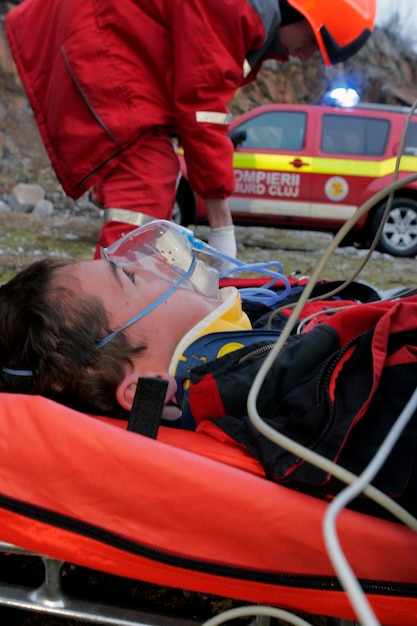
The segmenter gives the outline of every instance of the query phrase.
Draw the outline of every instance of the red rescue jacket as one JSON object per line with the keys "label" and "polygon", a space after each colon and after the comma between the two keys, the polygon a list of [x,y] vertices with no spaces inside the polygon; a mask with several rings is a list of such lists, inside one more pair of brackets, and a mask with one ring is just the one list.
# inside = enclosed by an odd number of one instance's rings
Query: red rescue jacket
{"label": "red rescue jacket", "polygon": [[[228,113],[227,105],[244,79],[243,66],[253,75],[264,57],[279,57],[280,46],[277,34],[280,18],[277,0],[195,0],[186,2],[175,0],[27,0],[6,15],[6,30],[12,53],[51,162],[66,193],[75,199],[96,183],[129,150],[137,149],[157,125],[181,137],[191,185],[203,197],[227,197],[235,187],[232,165],[232,145],[227,136],[228,124],[220,121]],[[206,112],[220,114],[215,123],[207,120]]]}

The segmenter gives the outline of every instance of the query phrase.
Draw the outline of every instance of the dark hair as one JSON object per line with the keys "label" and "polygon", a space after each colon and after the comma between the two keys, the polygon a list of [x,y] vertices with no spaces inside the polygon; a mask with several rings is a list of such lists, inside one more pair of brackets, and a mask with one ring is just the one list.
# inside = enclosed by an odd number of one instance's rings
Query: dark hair
{"label": "dark hair", "polygon": [[[60,284],[55,278],[56,270],[76,262],[67,260],[47,259],[32,264],[23,270],[7,283],[0,287],[0,391],[42,395],[81,411],[124,418],[128,414],[116,401],[116,390],[124,375],[126,367],[133,365],[131,358],[145,349],[145,345],[131,346],[123,333],[119,333],[110,343],[98,350],[97,345],[111,330],[105,309],[97,298],[89,297]],[[4,368],[19,371],[31,371],[32,375],[18,375],[6,372]]]}

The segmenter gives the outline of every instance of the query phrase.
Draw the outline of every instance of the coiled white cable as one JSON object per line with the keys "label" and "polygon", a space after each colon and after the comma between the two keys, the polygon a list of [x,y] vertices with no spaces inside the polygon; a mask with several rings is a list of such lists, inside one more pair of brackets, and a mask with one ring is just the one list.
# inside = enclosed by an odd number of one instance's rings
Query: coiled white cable
{"label": "coiled white cable", "polygon": [[[376,203],[380,201],[391,192],[417,179],[416,173],[392,184],[388,188],[377,193],[363,205],[353,217],[339,231],[319,262],[296,305],[279,338],[262,365],[256,376],[249,392],[247,405],[249,418],[255,427],[264,435],[279,446],[302,458],[336,477],[346,484],[351,484],[357,479],[356,475],[276,431],[265,422],[259,414],[256,407],[257,397],[268,372],[287,340],[300,315],[303,308],[333,251],[351,228],[352,224]],[[390,498],[374,487],[370,486],[363,491],[366,495],[417,532],[417,519]]]}
{"label": "coiled white cable", "polygon": [[295,626],[312,626],[311,624],[300,617],[290,612],[269,606],[259,605],[246,605],[248,606],[239,607],[225,611],[220,614],[215,616],[204,622],[201,626],[217,626],[233,619],[251,616],[263,616],[277,618]]}

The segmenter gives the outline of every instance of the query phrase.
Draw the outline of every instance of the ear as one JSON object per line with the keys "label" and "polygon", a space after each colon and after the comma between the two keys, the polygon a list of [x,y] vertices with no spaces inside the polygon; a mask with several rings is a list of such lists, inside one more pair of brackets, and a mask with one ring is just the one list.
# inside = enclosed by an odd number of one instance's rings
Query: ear
{"label": "ear", "polygon": [[[126,410],[130,411],[132,407],[135,396],[139,376],[138,372],[132,372],[126,375],[119,385],[116,391],[116,398],[119,404]],[[177,389],[177,385],[174,377],[168,373],[164,373],[160,374],[155,374],[156,378],[164,379],[168,381],[168,386],[165,399],[165,404],[167,404],[173,400]]]}
{"label": "ear", "polygon": [[117,401],[122,408],[128,411],[130,411],[132,407],[136,391],[138,376],[138,372],[133,372],[128,374],[127,374],[118,386],[116,392],[116,397]]}

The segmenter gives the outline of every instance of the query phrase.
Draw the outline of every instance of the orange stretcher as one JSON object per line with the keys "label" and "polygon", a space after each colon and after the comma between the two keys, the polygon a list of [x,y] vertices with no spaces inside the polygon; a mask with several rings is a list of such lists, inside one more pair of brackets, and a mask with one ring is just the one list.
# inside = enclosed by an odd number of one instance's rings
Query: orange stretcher
{"label": "orange stretcher", "polygon": [[[82,618],[89,614],[93,622],[119,625],[156,622],[149,620],[131,621],[122,613],[103,613],[103,608],[79,606],[60,596],[58,582],[50,578],[55,564],[64,562],[159,585],[224,596],[250,603],[263,604],[346,620],[356,620],[348,597],[339,582],[326,551],[321,527],[327,503],[267,481],[259,464],[240,447],[218,441],[205,434],[160,427],[157,441],[126,430],[124,421],[90,417],[40,397],[0,394],[0,539],[3,552],[18,551],[44,555],[47,566],[47,581],[37,593],[0,583],[0,604]],[[339,538],[347,559],[382,625],[413,626],[417,623],[417,534],[401,524],[383,520],[345,509],[338,519]]]}

